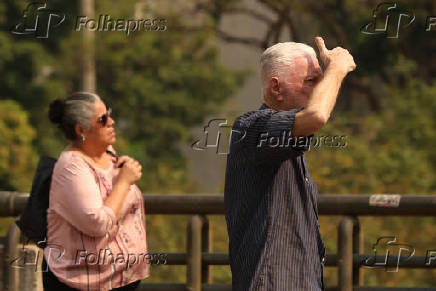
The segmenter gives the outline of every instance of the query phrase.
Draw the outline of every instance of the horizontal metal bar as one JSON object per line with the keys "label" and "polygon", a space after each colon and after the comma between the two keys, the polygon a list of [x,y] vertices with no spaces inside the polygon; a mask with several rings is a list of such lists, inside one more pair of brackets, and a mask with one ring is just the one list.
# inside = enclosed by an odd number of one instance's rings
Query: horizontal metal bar
{"label": "horizontal metal bar", "polygon": [[[381,262],[385,262],[386,255],[377,255],[374,261],[374,254],[353,254],[353,266],[359,265],[362,268],[375,268],[379,269],[388,268],[391,270],[397,266],[398,256],[389,254],[388,260],[382,266]],[[436,268],[436,261],[434,258],[429,265],[425,264],[429,261],[429,258],[425,256],[413,256],[406,260],[407,255],[402,255],[399,262],[398,267],[401,268],[427,268],[432,269]],[[337,266],[337,254],[327,254],[325,266]],[[369,264],[364,263],[368,259]],[[378,265],[374,264],[374,262],[378,262]]]}
{"label": "horizontal metal bar", "polygon": [[166,264],[169,265],[186,265],[187,257],[186,253],[167,253],[167,260]]}
{"label": "horizontal metal bar", "polygon": [[203,253],[202,255],[202,259],[205,264],[212,265],[229,265],[229,255],[226,253]]}
{"label": "horizontal metal bar", "polygon": [[144,199],[147,213],[152,214],[224,214],[224,195],[202,194],[145,194]]}
{"label": "horizontal metal bar", "polygon": [[[229,265],[229,258],[227,253],[202,253],[202,260],[205,264],[210,265]],[[167,257],[166,264],[169,265],[186,265],[187,255],[184,253],[166,253]]]}
{"label": "horizontal metal bar", "polygon": [[[371,268],[375,267],[380,268],[384,268],[388,267],[391,269],[397,267],[397,262],[399,268],[427,268],[432,269],[436,268],[436,261],[434,257],[431,262],[430,258],[425,256],[413,256],[407,259],[407,255],[401,255],[399,263],[398,262],[398,257],[400,256],[394,255],[390,255],[386,261],[386,255],[377,255],[375,260],[371,259],[375,257],[372,255],[359,255],[353,254],[353,264],[359,264],[361,268]],[[365,259],[370,259],[370,265],[365,264]],[[382,265],[375,265],[374,262],[384,263]],[[432,264],[425,264],[429,261]],[[385,261],[387,265],[384,265]]]}
{"label": "horizontal metal bar", "polygon": [[[374,268],[381,269],[387,267],[391,269],[396,266],[398,260],[398,256],[390,254],[386,265],[371,265],[365,264],[365,260],[369,259],[368,261],[370,264],[375,254],[353,254],[353,266],[359,265],[362,268]],[[431,264],[427,265],[429,258],[425,256],[413,256],[405,262],[407,255],[402,255],[399,264],[399,268],[428,268],[432,269],[436,268],[436,261],[433,257]],[[229,257],[227,253],[202,253],[202,261],[208,265],[229,265]],[[166,265],[186,265],[186,253],[168,253]],[[327,254],[325,265],[326,267],[337,266],[337,254]],[[385,255],[377,255],[375,262],[384,262],[386,257]]]}
{"label": "horizontal metal bar", "polygon": [[[186,291],[186,284],[178,284],[156,283],[141,283],[138,287],[137,291]],[[370,286],[366,287],[358,286],[353,287],[353,291],[435,291],[436,287],[386,287]],[[232,291],[232,286],[228,284],[202,284],[202,290],[207,291]],[[335,286],[326,286],[325,291],[337,291],[339,287]]]}
{"label": "horizontal metal bar", "polygon": [[187,291],[186,284],[179,284],[173,283],[175,284],[165,283],[141,283],[137,288],[136,290],[139,291]]}
{"label": "horizontal metal bar", "polygon": [[[353,291],[416,291],[414,290],[421,291],[436,291],[436,287],[386,287],[370,286],[364,287],[366,286],[353,286]],[[336,286],[326,286],[325,289],[327,291],[337,291],[340,289]]]}
{"label": "horizontal metal bar", "polygon": [[24,193],[12,192],[4,192],[0,191],[0,217],[17,216],[21,214],[21,213],[24,209],[28,199],[29,195]]}
{"label": "horizontal metal bar", "polygon": [[[176,284],[154,283],[141,283],[138,287],[137,291],[186,291],[186,284]],[[436,287],[376,287],[373,286],[369,287],[353,287],[353,291],[435,291]],[[202,284],[202,290],[207,291],[232,291],[232,286],[228,284]],[[326,286],[325,291],[335,291],[339,290],[337,286]]]}
{"label": "horizontal metal bar", "polygon": [[385,206],[374,206],[369,203],[371,195],[363,194],[350,195],[330,194],[325,194],[323,195],[319,195],[318,203],[319,207],[319,214],[324,215],[360,215],[383,216],[397,215],[400,216],[436,216],[436,195],[413,195],[409,194],[401,195],[398,206],[393,206],[389,207]]}
{"label": "horizontal metal bar", "polygon": [[[324,194],[319,196],[319,202],[318,207],[320,215],[350,215],[395,216],[436,216],[436,195],[401,195],[399,205],[395,207],[378,206],[370,205],[369,202],[371,195],[363,194],[350,195],[334,194]],[[223,195],[209,194],[143,194],[147,214],[224,214],[224,199]],[[0,191],[0,216],[18,216],[23,210],[26,204],[28,198],[28,194],[22,193]]]}
{"label": "horizontal metal bar", "polygon": [[[141,291],[184,291],[188,290],[185,284],[179,284],[157,283],[141,283],[136,290]],[[205,291],[232,291],[232,286],[229,284],[202,284],[202,290]]]}
{"label": "horizontal metal bar", "polygon": [[362,286],[363,287],[353,287],[353,291],[435,291],[436,289],[436,287],[384,287],[370,286],[366,287]]}
{"label": "horizontal metal bar", "polygon": [[[320,215],[377,215],[375,216],[396,215],[425,216],[436,216],[436,195],[402,195],[398,207],[374,206],[369,204],[371,195],[361,194],[355,195],[325,194],[319,196],[319,205],[318,207]],[[224,214],[224,195],[204,194],[145,194],[144,197],[147,213],[152,214]]]}
{"label": "horizontal metal bar", "polygon": [[203,284],[202,286],[202,290],[205,291],[232,291],[232,286],[228,284]]}

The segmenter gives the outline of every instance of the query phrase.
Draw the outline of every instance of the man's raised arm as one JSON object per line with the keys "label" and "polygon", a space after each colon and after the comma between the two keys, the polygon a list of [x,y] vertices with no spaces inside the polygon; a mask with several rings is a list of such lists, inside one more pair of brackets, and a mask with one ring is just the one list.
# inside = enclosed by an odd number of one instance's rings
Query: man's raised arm
{"label": "man's raised arm", "polygon": [[324,76],[314,88],[310,96],[306,107],[296,114],[295,121],[292,130],[292,136],[309,136],[323,127],[327,122],[334,107],[339,90],[343,80],[347,74],[355,69],[356,65],[351,54],[345,49],[339,47],[329,50],[325,47],[324,40],[320,37],[316,37],[315,41],[319,51],[320,56],[325,68]]}

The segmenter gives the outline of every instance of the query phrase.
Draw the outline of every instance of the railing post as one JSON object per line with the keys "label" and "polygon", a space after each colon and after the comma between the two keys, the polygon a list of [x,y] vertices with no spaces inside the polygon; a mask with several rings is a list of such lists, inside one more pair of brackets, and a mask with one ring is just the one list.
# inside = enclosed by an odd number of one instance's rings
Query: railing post
{"label": "railing post", "polygon": [[[210,229],[210,227],[209,220],[205,217],[207,216],[202,216],[204,223],[202,229],[202,253],[210,253],[212,250],[211,241],[212,243],[212,233]],[[202,262],[202,283],[208,284],[212,283],[212,274],[210,271],[210,266],[203,261]]]}
{"label": "railing post", "polygon": [[18,246],[20,241],[20,237],[21,231],[15,223],[11,223],[8,231],[5,248],[4,249],[4,259],[3,266],[4,275],[3,273],[4,290],[15,291],[19,291],[18,287],[19,279],[18,281],[19,272],[19,268],[14,268],[9,264],[13,259],[17,258],[19,253]]}
{"label": "railing post", "polygon": [[338,228],[338,248],[337,246],[338,259],[337,263],[338,267],[338,290],[343,291],[351,291],[353,286],[353,239],[352,235],[353,227],[353,219],[348,216],[344,216],[340,222]]}
{"label": "railing post", "polygon": [[[362,233],[360,222],[357,216],[353,216],[353,254],[355,254],[358,258],[360,253],[361,254],[362,254],[364,250],[363,241],[363,231]],[[353,265],[353,286],[359,286],[363,280],[363,272],[360,271],[360,264],[357,264]]]}
{"label": "railing post", "polygon": [[187,238],[187,290],[192,291],[201,291],[201,285],[202,281],[201,277],[202,269],[202,227],[204,223],[204,219],[199,215],[193,215],[188,225]]}

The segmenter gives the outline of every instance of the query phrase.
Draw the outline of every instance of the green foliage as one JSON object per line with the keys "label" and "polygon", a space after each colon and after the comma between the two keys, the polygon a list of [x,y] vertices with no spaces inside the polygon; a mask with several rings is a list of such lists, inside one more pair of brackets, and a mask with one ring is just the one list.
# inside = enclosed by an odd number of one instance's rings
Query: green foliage
{"label": "green foliage", "polygon": [[323,193],[403,193],[426,194],[435,193],[436,185],[436,156],[433,150],[436,139],[436,119],[434,115],[436,104],[434,98],[436,91],[436,86],[430,85],[414,77],[413,63],[400,58],[396,66],[399,73],[403,72],[404,83],[402,88],[386,87],[384,94],[389,97],[389,105],[383,112],[370,114],[365,117],[356,117],[351,114],[340,113],[321,131],[316,135],[347,135],[347,146],[342,148],[320,148],[307,155],[310,163],[314,178]]}
{"label": "green foliage", "polygon": [[[198,192],[198,188],[190,179],[185,158],[179,148],[191,143],[190,128],[202,124],[205,117],[216,112],[226,99],[233,94],[243,82],[242,73],[229,70],[221,65],[213,34],[200,30],[187,34],[180,33],[176,28],[180,23],[179,15],[165,15],[148,7],[144,14],[167,18],[168,29],[164,32],[139,31],[126,36],[125,32],[95,32],[95,49],[97,78],[97,92],[107,104],[113,108],[117,132],[117,141],[115,148],[119,154],[127,154],[140,161],[143,166],[143,179],[137,184],[143,192]],[[11,97],[27,112],[36,136],[28,145],[36,153],[57,157],[66,143],[62,135],[47,119],[48,103],[55,98],[64,97],[80,89],[81,34],[74,31],[73,27],[77,11],[77,2],[50,1],[49,7],[68,15],[67,22],[53,32],[47,40],[13,35],[8,30],[19,21],[27,4],[25,1],[8,1],[0,6],[0,12],[7,17],[0,21],[0,72],[0,99]],[[181,239],[185,238],[186,220],[155,216],[147,216],[147,230],[150,252],[184,252],[186,248]],[[112,19],[134,19],[137,1],[128,0],[121,5],[119,1],[96,1],[96,15],[109,14]],[[185,272],[173,266],[153,267],[152,281],[184,282]],[[27,193],[30,189],[32,171],[25,176],[16,171],[7,175],[0,171],[0,190],[12,189],[7,183],[19,184]],[[35,169],[36,163],[15,163],[22,171]],[[11,145],[7,144],[2,150],[11,151]],[[19,159],[25,159],[26,155],[22,154]],[[7,134],[20,133],[16,130]],[[4,164],[0,158],[0,168]],[[28,139],[33,135],[25,134]]]}
{"label": "green foliage", "polygon": [[[306,154],[312,176],[316,182],[320,193],[366,194],[381,193],[418,194],[436,194],[436,163],[434,149],[436,142],[436,103],[434,99],[436,92],[436,86],[427,84],[414,76],[416,67],[412,61],[400,57],[394,67],[404,81],[401,88],[386,86],[384,93],[389,100],[386,109],[380,113],[372,113],[364,117],[357,117],[351,114],[339,113],[316,135],[347,135],[347,146],[342,148],[321,147]],[[364,253],[372,254],[372,246],[380,236],[396,236],[399,243],[412,244],[416,249],[416,255],[425,256],[425,251],[432,248],[432,244],[436,239],[432,226],[435,222],[435,218],[417,218],[395,217],[384,218],[376,217],[360,217],[364,237]],[[395,286],[434,286],[434,271],[400,269],[399,273],[392,273],[377,269],[364,269],[364,285]],[[320,216],[321,229],[328,253],[336,253],[336,226],[339,220]],[[335,271],[327,269],[326,276],[328,285],[335,285]]]}
{"label": "green foliage", "polygon": [[[128,36],[123,31],[96,32],[96,44],[97,92],[113,109],[120,143],[114,146],[120,153],[133,156],[138,159],[147,171],[139,185],[143,191],[180,191],[181,185],[185,183],[189,189],[193,189],[186,174],[186,161],[180,150],[180,145],[191,141],[189,129],[195,125],[201,124],[204,118],[219,109],[219,105],[232,95],[243,80],[241,73],[233,72],[220,65],[218,52],[214,44],[213,35],[200,31],[187,35],[174,30],[179,23],[178,17],[167,18],[167,30],[158,32],[148,31],[137,31]],[[79,90],[80,78],[80,34],[72,30],[77,12],[72,4],[61,8],[55,0],[51,7],[67,14],[69,23],[65,25],[69,30],[54,31],[53,36],[46,40],[41,41],[30,38],[14,39],[12,33],[0,32],[0,72],[3,77],[0,81],[0,88],[3,96],[12,96],[29,112],[30,120],[34,124],[38,134],[35,145],[39,153],[57,156],[65,144],[63,138],[47,120],[48,102],[59,97],[65,97],[73,91]],[[110,13],[112,19],[129,19],[133,18],[136,1],[126,1],[121,10],[113,0],[106,2],[97,2],[96,15]],[[8,2],[7,9],[17,11],[25,6],[23,1],[16,4]],[[147,13],[156,13],[155,17],[159,16],[158,12],[148,10]]]}
{"label": "green foliage", "polygon": [[[176,191],[187,178],[185,174],[186,165],[185,160],[180,151],[180,146],[192,140],[188,129],[203,122],[205,117],[217,111],[220,105],[230,96],[243,81],[242,74],[225,69],[219,62],[219,56],[210,34],[199,31],[188,36],[174,30],[179,21],[177,18],[167,18],[168,28],[162,32],[137,32],[126,38],[124,32],[98,34],[98,43],[99,93],[115,108],[119,126],[119,134],[129,142],[128,146],[122,150],[133,155],[147,168],[147,172],[141,184],[143,190],[161,190],[165,187],[170,191]],[[128,15],[128,14],[111,16],[114,18]],[[104,6],[100,8],[103,14]],[[113,53],[115,47],[118,53]]]}
{"label": "green foliage", "polygon": [[18,103],[12,100],[2,100],[0,103],[0,188],[4,191],[14,191],[29,192],[32,181],[32,171],[36,163],[37,158],[34,150],[32,146],[32,141],[35,137],[35,130],[29,125],[27,113],[20,107]]}

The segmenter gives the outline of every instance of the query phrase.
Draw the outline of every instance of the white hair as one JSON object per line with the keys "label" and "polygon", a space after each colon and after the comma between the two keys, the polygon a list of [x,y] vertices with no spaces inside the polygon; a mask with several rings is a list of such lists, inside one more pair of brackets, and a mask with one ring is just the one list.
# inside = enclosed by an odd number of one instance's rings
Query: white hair
{"label": "white hair", "polygon": [[287,42],[283,43],[278,43],[266,49],[261,56],[260,61],[260,72],[262,91],[262,98],[263,100],[269,81],[272,77],[276,77],[280,78],[284,72],[288,72],[294,69],[295,63],[296,58],[304,56],[308,54],[317,56],[314,49],[306,44],[293,42]]}

